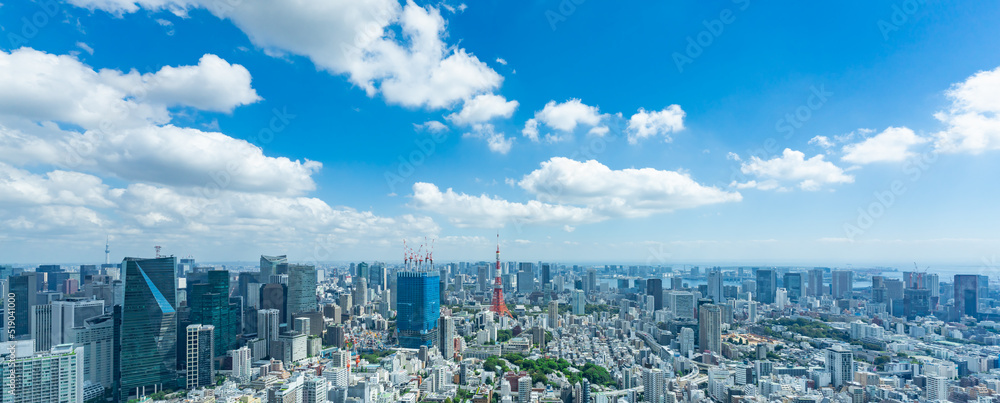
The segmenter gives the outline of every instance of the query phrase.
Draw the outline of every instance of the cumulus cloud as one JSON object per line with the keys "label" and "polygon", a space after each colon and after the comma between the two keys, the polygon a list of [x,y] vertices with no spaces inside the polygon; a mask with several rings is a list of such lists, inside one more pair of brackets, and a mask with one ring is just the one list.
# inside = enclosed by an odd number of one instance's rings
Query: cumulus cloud
{"label": "cumulus cloud", "polygon": [[935,117],[947,125],[946,129],[935,134],[935,148],[941,152],[956,153],[962,152],[976,154],[987,151],[1000,149],[1000,67],[993,70],[980,72],[953,86],[946,94],[952,103],[948,110],[936,113]]}
{"label": "cumulus cloud", "polygon": [[628,142],[631,144],[636,144],[641,140],[651,137],[662,136],[666,142],[670,142],[672,139],[669,134],[678,131],[683,130],[684,126],[683,122],[686,114],[679,105],[674,104],[667,107],[660,111],[647,112],[644,108],[640,108],[637,113],[631,116],[628,123]]}
{"label": "cumulus cloud", "polygon": [[524,176],[518,185],[542,201],[551,203],[585,205],[603,213],[608,216],[641,217],[657,213],[697,207],[705,205],[728,202],[739,202],[742,198],[740,194],[702,185],[698,183],[685,173],[651,168],[613,170],[595,159],[583,162],[561,157],[556,157],[542,163],[540,168]]}
{"label": "cumulus cloud", "polygon": [[442,191],[432,183],[418,182],[413,185],[412,206],[418,209],[432,212],[446,216],[450,224],[460,227],[495,228],[510,224],[544,224],[583,223],[600,221],[594,212],[587,208],[549,204],[533,200],[522,204],[484,195],[475,196],[456,192],[450,188]]}
{"label": "cumulus cloud", "polygon": [[454,123],[460,125],[467,125],[486,122],[498,117],[509,118],[520,104],[516,101],[507,101],[504,96],[492,94],[482,94],[464,102],[461,112],[450,114],[447,118]]}
{"label": "cumulus cloud", "polygon": [[926,143],[931,140],[916,135],[911,129],[903,127],[889,127],[883,132],[857,143],[845,145],[842,150],[844,154],[841,160],[857,164],[866,164],[880,162],[901,162],[916,155],[910,149],[916,146]]}
{"label": "cumulus cloud", "polygon": [[826,136],[819,135],[814,137],[809,140],[808,144],[815,145],[820,147],[826,149],[832,148],[835,144]]}
{"label": "cumulus cloud", "polygon": [[411,107],[437,109],[450,107],[461,100],[493,91],[501,85],[503,78],[475,56],[464,49],[446,44],[446,23],[439,10],[433,7],[421,7],[411,0],[402,5],[396,0],[341,0],[317,2],[305,2],[290,0],[245,0],[234,6],[228,1],[202,0],[71,0],[75,5],[92,9],[100,9],[119,15],[138,11],[140,7],[149,10],[169,10],[182,14],[189,9],[203,8],[220,18],[229,19],[247,35],[254,44],[273,55],[293,54],[308,57],[317,67],[337,75],[346,75],[348,80],[366,91],[370,97],[380,93],[390,103]]}
{"label": "cumulus cloud", "polygon": [[738,193],[701,185],[684,173],[649,168],[613,170],[594,160],[583,162],[557,157],[542,163],[540,168],[524,176],[517,184],[536,199],[525,202],[514,202],[486,195],[470,195],[449,189],[442,191],[432,183],[418,183],[413,186],[413,207],[446,216],[455,225],[465,227],[494,227],[512,223],[517,225],[526,224],[560,225],[569,232],[577,225],[602,221],[614,218],[632,218],[713,204],[740,201],[743,197]]}
{"label": "cumulus cloud", "polygon": [[825,185],[848,183],[853,183],[855,177],[845,173],[843,169],[824,159],[824,155],[819,155],[806,159],[804,153],[786,148],[781,155],[768,160],[755,156],[742,163],[741,170],[744,174],[754,175],[757,179],[741,183],[734,182],[730,185],[739,188],[756,188],[762,190],[790,190],[785,186],[791,183],[803,190],[810,191],[821,190]]}
{"label": "cumulus cloud", "polygon": [[[205,55],[196,66],[165,67],[158,72],[141,75],[133,71],[128,73],[107,69],[96,71],[69,56],[56,56],[23,47],[10,53],[0,52],[0,102],[0,159],[14,165],[34,165],[45,164],[115,176],[122,179],[188,187],[206,187],[296,195],[315,189],[312,175],[322,167],[318,162],[269,157],[253,144],[221,133],[173,126],[169,106],[182,105],[200,109],[223,111],[260,99],[250,85],[250,74],[242,66],[230,64],[214,55]],[[285,110],[275,116],[281,124],[288,124],[291,117]],[[66,129],[57,122],[78,126],[80,130]]]}
{"label": "cumulus cloud", "polygon": [[498,132],[492,124],[486,123],[482,123],[473,125],[472,130],[464,134],[462,137],[482,139],[486,140],[488,146],[491,151],[500,154],[507,154],[511,149],[513,145],[513,138],[506,137],[503,132]]}

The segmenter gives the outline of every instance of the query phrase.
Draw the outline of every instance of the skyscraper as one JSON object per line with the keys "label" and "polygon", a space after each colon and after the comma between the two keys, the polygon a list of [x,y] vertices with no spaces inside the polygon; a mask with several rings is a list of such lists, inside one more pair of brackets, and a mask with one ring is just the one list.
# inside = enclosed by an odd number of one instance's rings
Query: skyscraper
{"label": "skyscraper", "polygon": [[715,268],[708,272],[707,283],[707,297],[713,300],[714,303],[721,303],[725,301],[723,293],[723,276],[721,271],[719,268]]}
{"label": "skyscraper", "polygon": [[231,376],[239,382],[249,382],[251,377],[252,362],[251,359],[251,351],[246,345],[238,349],[229,351],[228,354],[230,356],[232,363],[232,369]]}
{"label": "skyscraper", "polygon": [[228,270],[210,270],[207,274],[207,283],[188,284],[188,304],[190,308],[190,319],[188,323],[214,326],[214,352],[222,354],[237,347],[236,336],[239,332],[237,328],[239,316],[239,309],[229,301],[230,280]]}
{"label": "skyscraper", "polygon": [[978,317],[978,301],[980,297],[979,280],[979,275],[954,275],[954,303],[956,319],[965,316]]}
{"label": "skyscraper", "polygon": [[129,396],[177,388],[177,347],[176,286],[176,257],[164,257],[152,259],[127,258],[123,261],[125,284],[124,304],[117,312],[121,317],[120,332],[116,332],[117,344],[115,361],[120,377],[117,389],[123,402]]}
{"label": "skyscraper", "polygon": [[13,314],[14,318],[13,335],[16,338],[22,336],[27,336],[31,333],[30,324],[31,307],[37,305],[37,294],[39,285],[38,281],[39,273],[21,273],[20,275],[10,277],[9,284],[9,292],[14,295],[14,301]]}
{"label": "skyscraper", "polygon": [[573,315],[585,315],[585,294],[583,290],[573,290],[571,297],[572,311]]}
{"label": "skyscraper", "polygon": [[794,303],[798,303],[800,299],[804,296],[805,287],[804,286],[802,273],[786,273],[783,278],[784,283],[784,287],[791,302]]}
{"label": "skyscraper", "polygon": [[849,350],[845,349],[840,346],[835,346],[826,349],[826,360],[825,367],[831,374],[831,379],[834,387],[839,387],[848,382],[852,382],[854,378],[854,370],[853,353]]}
{"label": "skyscraper", "polygon": [[585,284],[585,291],[589,293],[595,293],[598,291],[597,282],[597,271],[593,268],[589,268],[586,273],[587,274]]}
{"label": "skyscraper", "polygon": [[449,315],[444,317],[440,317],[439,322],[439,332],[440,336],[439,347],[440,352],[446,360],[451,360],[454,356],[455,351],[454,348],[455,326],[454,321]]}
{"label": "skyscraper", "polygon": [[[265,282],[269,281],[271,275],[280,274],[287,269],[288,261],[286,255],[274,256],[270,256],[262,255],[260,259],[260,273],[259,282]],[[279,269],[278,265],[282,265],[285,266]]]}
{"label": "skyscraper", "polygon": [[291,316],[286,314],[287,310],[287,286],[283,284],[271,283],[262,286],[260,293],[260,309],[274,309],[280,312],[279,319],[282,323],[286,322],[286,316]]}
{"label": "skyscraper", "polygon": [[756,277],[757,299],[760,302],[764,304],[773,304],[775,301],[776,292],[777,288],[775,271],[772,269],[767,269],[761,268],[757,270]]}
{"label": "skyscraper", "polygon": [[548,325],[550,329],[554,329],[558,327],[559,315],[558,308],[559,310],[559,304],[557,300],[553,300],[549,302],[548,309]]}
{"label": "skyscraper", "polygon": [[663,308],[663,298],[662,279],[658,278],[653,278],[647,280],[646,284],[647,294],[653,296],[654,300],[654,310],[659,310]]}
{"label": "skyscraper", "polygon": [[825,294],[825,288],[823,282],[824,273],[823,269],[819,268],[813,268],[808,271],[808,293],[813,296],[817,298]]}
{"label": "skyscraper", "polygon": [[269,350],[271,342],[278,340],[281,319],[280,318],[280,311],[273,309],[262,309],[257,311],[257,335],[258,339],[265,340]]}
{"label": "skyscraper", "polygon": [[318,310],[318,304],[316,295],[317,289],[317,275],[315,266],[309,265],[288,265],[288,292],[285,323],[291,323],[291,315],[300,312],[309,312]]}
{"label": "skyscraper", "polygon": [[551,271],[549,263],[541,263],[541,284],[544,289],[544,285],[551,283]]}
{"label": "skyscraper", "polygon": [[214,355],[214,326],[208,325],[193,324],[186,327],[186,389],[193,389],[210,385],[214,382],[214,368],[212,362]]}
{"label": "skyscraper", "polygon": [[368,294],[367,279],[362,277],[358,277],[354,279],[353,300],[354,304],[361,305],[367,305]]}
{"label": "skyscraper", "polygon": [[831,285],[833,297],[837,299],[847,298],[853,289],[853,271],[847,270],[836,270],[832,272],[832,278]]}
{"label": "skyscraper", "polygon": [[437,323],[440,315],[439,286],[439,274],[425,271],[399,271],[397,275],[397,287],[399,291],[397,298],[397,329],[399,333],[399,343],[402,348],[418,348],[422,346],[432,346],[437,336]]}
{"label": "skyscraper", "polygon": [[712,304],[706,304],[699,307],[699,350],[704,351],[710,351],[714,353],[721,354],[721,334],[722,314],[721,309],[718,305]]}

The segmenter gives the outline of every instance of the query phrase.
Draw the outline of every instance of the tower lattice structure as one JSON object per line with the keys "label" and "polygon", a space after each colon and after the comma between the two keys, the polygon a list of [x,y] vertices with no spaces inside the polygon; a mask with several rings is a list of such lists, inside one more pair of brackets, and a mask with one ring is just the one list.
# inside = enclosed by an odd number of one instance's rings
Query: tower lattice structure
{"label": "tower lattice structure", "polygon": [[490,310],[500,316],[514,317],[511,312],[510,312],[505,303],[501,276],[500,259],[499,238],[498,234],[497,250],[496,253],[496,264],[495,271],[496,269],[495,285],[493,292]]}

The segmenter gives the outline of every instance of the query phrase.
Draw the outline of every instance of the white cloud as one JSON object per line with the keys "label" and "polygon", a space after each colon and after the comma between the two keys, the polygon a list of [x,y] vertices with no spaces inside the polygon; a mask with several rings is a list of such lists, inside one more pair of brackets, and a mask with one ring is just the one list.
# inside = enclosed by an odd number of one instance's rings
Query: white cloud
{"label": "white cloud", "polygon": [[596,161],[581,162],[558,157],[542,163],[541,167],[522,178],[517,184],[537,199],[522,203],[514,202],[486,195],[474,196],[448,189],[443,192],[432,183],[418,183],[413,186],[413,207],[443,215],[457,226],[486,228],[514,224],[562,225],[565,231],[571,231],[578,225],[625,217],[644,217],[654,214],[718,203],[737,202],[743,198],[740,194],[698,184],[686,174],[649,168],[613,170]]}
{"label": "white cloud", "polygon": [[679,105],[674,104],[667,107],[660,111],[647,112],[644,108],[640,108],[637,113],[631,116],[628,123],[628,142],[631,144],[636,144],[641,140],[651,137],[660,136],[664,136],[664,141],[669,142],[672,140],[669,134],[684,129],[684,119],[686,114]]}
{"label": "white cloud", "polygon": [[133,88],[144,88],[149,102],[158,103],[169,106],[184,105],[207,111],[230,112],[236,107],[254,103],[262,99],[251,86],[251,76],[248,70],[239,64],[233,65],[213,54],[207,54],[201,57],[197,66],[164,67],[156,73],[142,75],[142,82],[133,82]]}
{"label": "white cloud", "polygon": [[538,122],[535,118],[531,118],[526,122],[525,126],[522,130],[522,135],[528,138],[534,142],[538,142],[539,140]]}
{"label": "white cloud", "polygon": [[825,149],[833,148],[834,143],[830,141],[828,137],[824,136],[818,135],[809,140],[808,144],[816,145]]}
{"label": "white cloud", "polygon": [[89,54],[92,55],[94,54],[94,50],[92,47],[81,41],[79,41],[75,43],[77,47],[85,51]]}
{"label": "white cloud", "polygon": [[464,134],[463,137],[472,138],[485,139],[490,150],[499,154],[506,154],[511,150],[514,139],[506,137],[504,133],[496,131],[493,124],[483,123],[473,125],[472,130]]}
{"label": "white cloud", "polygon": [[936,118],[947,125],[946,129],[936,134],[935,148],[939,151],[953,153],[964,152],[973,154],[1000,149],[1000,67],[990,71],[982,71],[955,85],[946,94],[953,101],[949,109],[935,114]]}
{"label": "white cloud", "polygon": [[18,206],[50,205],[54,204],[76,206],[113,207],[113,203],[107,199],[108,186],[104,185],[100,178],[82,173],[57,170],[50,172],[45,175],[37,175],[0,162],[0,204],[7,207]]}
{"label": "white cloud", "polygon": [[447,118],[454,123],[460,125],[467,125],[486,122],[497,117],[509,118],[520,104],[516,101],[507,101],[502,95],[488,94],[482,94],[464,102],[461,112],[448,115]]}
{"label": "white cloud", "polygon": [[742,199],[739,193],[729,192],[699,184],[686,174],[674,171],[659,170],[652,168],[613,170],[595,160],[583,162],[561,157],[556,157],[542,163],[540,168],[528,174],[519,182],[519,186],[535,196],[542,202],[565,204],[585,205],[608,216],[641,217],[657,213],[697,207],[712,204],[738,201]]}
{"label": "white cloud", "polygon": [[789,190],[780,184],[794,182],[801,190],[813,191],[818,190],[829,184],[853,183],[854,177],[845,173],[843,169],[824,159],[824,155],[817,155],[806,160],[803,153],[786,148],[781,156],[766,160],[754,156],[742,164],[741,171],[745,174],[755,175],[759,180],[750,181],[741,184],[733,183],[732,185],[738,188],[746,188],[753,187],[763,190]]}
{"label": "white cloud", "polygon": [[[249,74],[242,66],[229,64],[213,55],[205,55],[197,66],[165,67],[156,73],[142,75],[109,70],[95,71],[69,56],[56,56],[23,47],[11,53],[0,52],[0,106],[0,160],[17,165],[48,165],[112,175],[123,179],[189,187],[219,187],[236,190],[299,194],[316,188],[311,175],[322,167],[316,162],[267,157],[256,145],[223,134],[173,126],[168,106],[177,105],[224,110],[260,99],[251,87]],[[80,131],[65,129],[54,122],[79,126]],[[289,114],[281,112],[282,124],[288,124]]]}
{"label": "white cloud", "polygon": [[915,146],[926,143],[930,140],[916,135],[911,129],[903,127],[890,127],[881,133],[857,143],[845,145],[842,150],[844,154],[841,160],[857,164],[865,164],[879,162],[901,162],[915,155],[910,149]]}
{"label": "white cloud", "polygon": [[167,107],[180,105],[215,111],[231,111],[234,107],[255,102],[261,99],[250,85],[250,75],[244,67],[230,64],[214,55],[205,54],[197,66],[165,67],[158,72],[141,75],[134,71],[127,73],[107,69],[95,71],[72,57],[64,55],[58,56],[27,48],[22,48],[8,53],[0,51],[0,86],[0,114],[41,121],[54,121],[74,124],[89,129],[106,128],[109,124],[134,126],[150,123],[167,123],[170,119]]}
{"label": "white cloud", "polygon": [[442,123],[438,121],[427,121],[421,124],[414,124],[415,129],[420,130],[425,130],[434,133],[439,133],[444,132],[450,130],[447,126]]}
{"label": "white cloud", "polygon": [[551,128],[565,132],[572,132],[578,125],[593,126],[597,126],[600,122],[601,118],[598,107],[585,105],[580,99],[571,99],[562,103],[557,103],[554,101],[549,101],[541,111],[535,113],[535,119],[540,122]]}
{"label": "white cloud", "polygon": [[599,220],[590,209],[577,207],[554,205],[533,200],[526,203],[516,203],[484,195],[476,196],[455,192],[450,188],[443,192],[435,185],[431,183],[418,182],[413,185],[412,206],[418,209],[428,211],[447,216],[450,223],[458,227],[496,228],[511,224],[517,225],[528,224],[557,224],[594,222]]}
{"label": "white cloud", "polygon": [[444,41],[446,24],[438,9],[430,6],[424,8],[410,0],[402,7],[397,0],[340,0],[316,2],[305,2],[293,0],[245,0],[236,4],[227,1],[209,0],[71,0],[75,5],[92,9],[101,9],[119,15],[138,11],[139,7],[151,10],[166,9],[180,13],[192,8],[204,8],[220,18],[228,19],[245,32],[253,43],[273,55],[295,54],[308,57],[316,66],[337,75],[345,74],[349,81],[365,90],[369,97],[381,93],[388,102],[409,107],[446,108],[463,99],[498,89],[504,79],[475,56],[456,46],[449,46]]}
{"label": "white cloud", "polygon": [[741,157],[737,154],[733,152],[728,152],[726,158],[727,160],[740,161],[741,161]]}
{"label": "white cloud", "polygon": [[502,58],[498,58],[497,57],[496,62],[502,65],[506,65],[508,64],[506,60]]}

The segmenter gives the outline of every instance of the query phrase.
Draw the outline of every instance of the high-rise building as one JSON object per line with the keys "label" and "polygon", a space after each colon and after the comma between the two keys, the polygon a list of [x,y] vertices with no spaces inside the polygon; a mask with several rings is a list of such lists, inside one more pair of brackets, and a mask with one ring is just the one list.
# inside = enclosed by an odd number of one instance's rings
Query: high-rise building
{"label": "high-rise building", "polygon": [[517,287],[518,293],[525,294],[529,294],[534,292],[534,279],[533,272],[529,271],[521,271],[517,273]]}
{"label": "high-rise building", "polygon": [[286,323],[287,301],[288,288],[286,284],[272,283],[268,283],[261,288],[260,295],[260,309],[277,309],[280,313],[279,317],[282,323]]}
{"label": "high-rise building", "polygon": [[249,382],[251,378],[252,363],[251,350],[246,345],[237,349],[229,351],[227,355],[231,358],[232,366],[231,377],[235,379],[239,382]]}
{"label": "high-rise building", "polygon": [[848,297],[853,290],[853,271],[847,270],[836,270],[832,272],[831,286],[833,298],[840,299]]}
{"label": "high-rise building", "polygon": [[585,291],[589,293],[595,293],[598,291],[597,282],[597,271],[593,268],[589,268],[586,272]]}
{"label": "high-rise building", "polygon": [[948,401],[949,399],[948,378],[941,376],[928,376],[925,381],[926,383],[926,400],[930,402],[941,402]]}
{"label": "high-rise building", "polygon": [[368,304],[368,296],[367,279],[362,277],[354,278],[353,298],[354,304],[363,306]]}
{"label": "high-rise building", "polygon": [[682,318],[686,318],[695,319],[695,297],[693,293],[686,291],[675,291],[670,293],[670,305],[675,317]]}
{"label": "high-rise building", "polygon": [[553,300],[549,302],[548,309],[548,325],[550,329],[554,329],[558,327],[559,323],[559,304],[557,300]]}
{"label": "high-rise building", "polygon": [[583,290],[573,290],[571,297],[572,307],[572,311],[573,315],[585,315],[585,294]]}
{"label": "high-rise building", "polygon": [[662,279],[658,278],[647,279],[646,285],[647,295],[653,296],[654,300],[654,305],[653,310],[659,310],[663,308],[663,296]]}
{"label": "high-rise building", "polygon": [[704,351],[710,351],[714,353],[721,354],[721,336],[722,314],[720,306],[713,304],[707,304],[699,306],[699,350]]}
{"label": "high-rise building", "polygon": [[720,303],[725,302],[725,298],[723,294],[723,274],[719,268],[715,268],[708,272],[707,283],[707,297],[713,300],[714,303]]}
{"label": "high-rise building", "polygon": [[114,321],[111,313],[85,319],[82,326],[72,329],[73,339],[72,343],[83,347],[83,354],[84,380],[99,385],[105,388],[110,388],[113,384],[112,372],[114,356],[113,352],[114,344]]}
{"label": "high-rise building", "polygon": [[258,339],[265,340],[269,350],[271,342],[278,339],[281,320],[280,317],[280,311],[273,309],[262,309],[257,311],[257,335]]}
{"label": "high-rise building", "polygon": [[654,403],[662,403],[664,394],[667,392],[667,380],[665,374],[661,369],[657,368],[647,369],[649,368],[643,368],[644,401]]}
{"label": "high-rise building", "polygon": [[453,340],[455,336],[455,327],[454,320],[449,316],[444,316],[439,318],[439,330],[440,340],[438,343],[439,350],[442,356],[447,360],[453,359],[455,352]]}
{"label": "high-rise building", "polygon": [[188,304],[190,308],[189,323],[207,325],[211,325],[215,328],[213,352],[221,354],[237,347],[236,337],[239,332],[238,327],[240,313],[238,308],[229,301],[230,279],[228,270],[209,270],[207,274],[207,282],[201,283],[188,284]]}
{"label": "high-rise building", "polygon": [[318,310],[319,306],[316,300],[316,266],[296,264],[297,265],[288,265],[288,299],[285,322],[290,324],[292,320],[292,315],[301,312],[310,312]]}
{"label": "high-rise building", "polygon": [[69,344],[57,345],[44,352],[34,353],[30,341],[0,343],[0,355],[5,363],[0,375],[0,395],[3,402],[30,403],[49,403],[53,402],[80,403],[84,402],[83,348]]}
{"label": "high-rise building", "polygon": [[680,329],[679,345],[681,356],[687,357],[689,353],[694,352],[694,331],[688,327],[684,327]]}
{"label": "high-rise building", "polygon": [[422,346],[432,346],[437,336],[437,323],[440,315],[439,286],[439,274],[425,271],[399,271],[397,275],[397,288],[399,292],[397,299],[397,328],[400,346],[406,348],[418,348]]}
{"label": "high-rise building", "polygon": [[164,257],[152,259],[125,258],[122,264],[125,278],[124,303],[116,312],[120,317],[120,332],[116,331],[115,375],[120,382],[114,390],[121,395],[117,400],[128,401],[127,397],[153,393],[157,391],[177,388],[177,359],[176,274],[176,257]]}
{"label": "high-rise building", "polygon": [[823,281],[824,275],[824,270],[821,268],[813,268],[808,271],[808,294],[817,298],[825,294],[825,289]]}
{"label": "high-rise building", "polygon": [[979,275],[954,275],[954,303],[956,318],[965,316],[978,317],[978,301],[980,297],[979,279]]}
{"label": "high-rise building", "polygon": [[904,311],[908,320],[913,320],[918,316],[928,316],[931,312],[931,302],[930,290],[924,289],[904,289]]}
{"label": "high-rise building", "polygon": [[551,269],[549,263],[541,263],[541,284],[544,289],[544,285],[551,283]]}
{"label": "high-rise building", "polygon": [[772,269],[759,268],[756,273],[756,287],[757,291],[756,300],[763,304],[773,304],[775,301],[777,287],[776,280],[776,272]]}
{"label": "high-rise building", "polygon": [[14,319],[13,334],[14,338],[30,335],[31,331],[30,324],[31,308],[37,304],[37,295],[39,287],[39,273],[21,273],[20,275],[10,277],[9,282],[9,293],[14,295],[13,318]]}
{"label": "high-rise building", "polygon": [[804,295],[805,289],[802,273],[795,272],[793,273],[786,273],[783,278],[784,288],[786,289],[789,300],[793,303],[798,303]]}
{"label": "high-rise building", "polygon": [[214,369],[212,361],[214,354],[214,326],[208,325],[193,324],[186,327],[186,389],[194,389],[211,385],[214,381]]}
{"label": "high-rise building", "polygon": [[310,376],[305,379],[302,389],[302,403],[325,403],[329,402],[328,397],[328,383],[326,379],[314,376]]}
{"label": "high-rise building", "polygon": [[838,388],[845,383],[854,381],[854,365],[852,352],[840,346],[835,346],[825,349],[826,360],[825,367],[831,374],[831,380],[834,387]]}
{"label": "high-rise building", "polygon": [[270,256],[262,255],[260,259],[260,273],[259,282],[267,282],[272,275],[281,274],[287,271],[288,261],[286,255],[274,256]]}

